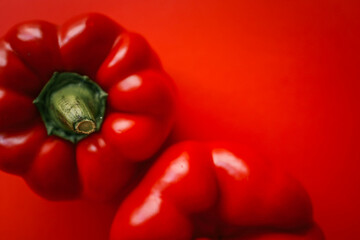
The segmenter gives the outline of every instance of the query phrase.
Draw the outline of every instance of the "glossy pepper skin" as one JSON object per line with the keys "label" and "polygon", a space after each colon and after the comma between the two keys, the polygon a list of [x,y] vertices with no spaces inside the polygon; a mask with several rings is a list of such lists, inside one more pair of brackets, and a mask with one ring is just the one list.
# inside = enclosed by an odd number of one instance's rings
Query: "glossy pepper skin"
{"label": "glossy pepper skin", "polygon": [[[156,55],[142,36],[128,31],[104,15],[93,13],[76,17],[59,26],[45,21],[30,21],[19,24],[10,29],[0,41],[0,168],[4,171],[22,176],[34,191],[44,197],[53,200],[73,199],[82,196],[100,201],[113,200],[131,183],[144,166],[143,162],[157,152],[167,137],[173,125],[176,92],[171,79],[164,71]],[[105,117],[100,131],[92,134],[75,144],[55,136],[47,136],[42,120],[33,102],[54,72],[72,72],[89,77],[108,93]]]}
{"label": "glossy pepper skin", "polygon": [[312,206],[309,196],[299,182],[276,167],[255,154],[247,148],[238,144],[219,142],[202,143],[196,142],[183,142],[170,147],[155,163],[135,190],[128,196],[120,206],[112,226],[111,235],[111,240],[186,240],[190,239],[205,240],[225,239],[240,240],[270,240],[279,239],[320,240],[324,238],[320,229],[314,224],[312,216]]}

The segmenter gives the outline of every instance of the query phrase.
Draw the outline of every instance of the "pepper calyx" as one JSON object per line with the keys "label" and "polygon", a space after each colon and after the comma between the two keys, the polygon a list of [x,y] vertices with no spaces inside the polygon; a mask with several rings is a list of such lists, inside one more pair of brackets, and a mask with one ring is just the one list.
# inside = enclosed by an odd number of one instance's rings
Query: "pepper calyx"
{"label": "pepper calyx", "polygon": [[100,130],[104,118],[106,103],[107,93],[102,90],[97,84],[88,77],[71,72],[55,72],[38,96],[33,102],[38,109],[47,130],[48,135],[54,135],[75,143],[85,138],[90,134],[96,131]]}

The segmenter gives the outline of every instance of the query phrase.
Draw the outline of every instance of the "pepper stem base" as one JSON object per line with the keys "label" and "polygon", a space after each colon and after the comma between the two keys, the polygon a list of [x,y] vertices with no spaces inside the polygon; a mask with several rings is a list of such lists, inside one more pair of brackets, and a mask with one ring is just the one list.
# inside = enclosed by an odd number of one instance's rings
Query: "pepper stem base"
{"label": "pepper stem base", "polygon": [[92,120],[87,119],[79,122],[75,123],[75,130],[77,133],[84,134],[90,134],[96,131],[96,125],[94,121]]}
{"label": "pepper stem base", "polygon": [[76,73],[68,72],[57,73],[56,72],[42,90],[39,95],[34,101],[40,113],[47,130],[48,135],[55,135],[69,141],[76,143],[90,134],[100,129],[104,118],[105,112],[107,93],[102,90],[98,85],[86,76],[82,76]]}

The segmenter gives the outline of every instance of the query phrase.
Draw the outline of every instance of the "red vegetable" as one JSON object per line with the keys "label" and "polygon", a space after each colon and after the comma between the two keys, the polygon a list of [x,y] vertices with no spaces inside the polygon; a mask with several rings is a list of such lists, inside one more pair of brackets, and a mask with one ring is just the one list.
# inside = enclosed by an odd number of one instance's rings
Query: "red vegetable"
{"label": "red vegetable", "polygon": [[170,132],[173,122],[175,93],[172,81],[163,70],[157,57],[147,42],[142,36],[127,31],[109,18],[99,14],[86,14],[70,20],[60,27],[44,21],[32,21],[19,24],[12,28],[0,42],[0,168],[7,172],[23,176],[32,189],[44,197],[55,200],[76,198],[81,195],[98,200],[111,200],[122,193],[127,185],[131,185],[143,166],[142,161],[148,159],[158,151]]}
{"label": "red vegetable", "polygon": [[279,169],[279,168],[260,158],[248,149],[239,145],[228,143],[207,143],[185,142],[173,146],[164,153],[153,166],[142,181],[120,206],[112,227],[111,240],[120,240],[140,239],[145,240],[169,239],[174,240],[199,239],[252,239],[256,240],[285,239],[324,239],[322,233],[313,222],[311,202],[306,192],[299,182]]}

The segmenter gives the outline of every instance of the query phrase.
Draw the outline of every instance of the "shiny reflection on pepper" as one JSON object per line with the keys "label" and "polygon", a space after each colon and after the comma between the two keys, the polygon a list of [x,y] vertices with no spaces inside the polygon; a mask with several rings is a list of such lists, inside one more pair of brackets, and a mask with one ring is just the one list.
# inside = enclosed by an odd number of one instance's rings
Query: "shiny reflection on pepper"
{"label": "shiny reflection on pepper", "polygon": [[5,91],[1,89],[0,90],[0,101],[2,97],[3,98],[5,95]]}
{"label": "shiny reflection on pepper", "polygon": [[247,166],[244,162],[244,161],[225,149],[214,149],[212,152],[213,161],[216,166],[222,168],[227,171],[228,174],[232,176],[236,179],[239,180],[249,176],[249,170]]}
{"label": "shiny reflection on pepper", "polygon": [[103,138],[98,138],[97,141],[97,145],[94,144],[90,144],[87,149],[90,152],[97,152],[99,148],[101,148],[105,147],[106,144]]}
{"label": "shiny reflection on pepper", "polygon": [[182,178],[188,173],[189,169],[189,156],[186,152],[184,153],[183,153],[171,163],[169,167],[167,168],[165,173],[160,179],[153,187],[159,191],[162,191],[170,185],[178,181]]}
{"label": "shiny reflection on pepper", "polygon": [[119,88],[123,91],[130,91],[135,89],[141,86],[142,82],[142,80],[139,76],[135,75],[133,75],[128,77],[119,83]]}
{"label": "shiny reflection on pepper", "polygon": [[189,169],[189,155],[186,153],[182,153],[179,157],[174,160],[166,170],[163,176],[156,182],[152,188],[149,196],[145,200],[143,204],[132,213],[130,220],[130,224],[134,226],[140,225],[153,217],[159,213],[162,201],[161,197],[162,191],[163,191],[172,184],[177,182],[181,179],[188,173]]}
{"label": "shiny reflection on pepper", "polygon": [[42,36],[42,32],[40,31],[39,26],[35,25],[33,26],[25,25],[20,28],[18,33],[17,36],[20,40],[25,41],[30,41],[38,39],[40,39],[44,36]]}
{"label": "shiny reflection on pepper", "polygon": [[[128,45],[124,45],[126,46],[121,46],[121,49],[119,49],[113,58],[110,62],[108,66],[108,67],[112,67],[113,66],[119,61],[123,59],[128,50]],[[115,40],[115,44],[116,43],[119,41],[121,41],[121,38],[119,38]]]}
{"label": "shiny reflection on pepper", "polygon": [[159,212],[161,203],[162,201],[160,194],[160,192],[154,192],[149,196],[147,197],[143,205],[132,214],[130,221],[131,225],[136,226],[141,224],[157,214]]}
{"label": "shiny reflection on pepper", "polygon": [[1,134],[0,137],[0,145],[3,146],[10,148],[11,147],[15,147],[15,146],[24,144],[28,139],[30,136],[30,134],[22,135],[15,136],[9,137],[4,134]]}
{"label": "shiny reflection on pepper", "polygon": [[112,128],[113,128],[115,132],[120,133],[121,133],[129,129],[135,125],[135,122],[133,120],[125,119],[118,119],[112,124]]}
{"label": "shiny reflection on pepper", "polygon": [[7,55],[6,50],[2,49],[0,51],[0,67],[3,67],[7,65]]}
{"label": "shiny reflection on pepper", "polygon": [[65,44],[71,39],[78,35],[84,31],[86,27],[86,19],[85,19],[73,25],[70,29],[66,34],[66,36],[62,39],[59,40],[61,46]]}

